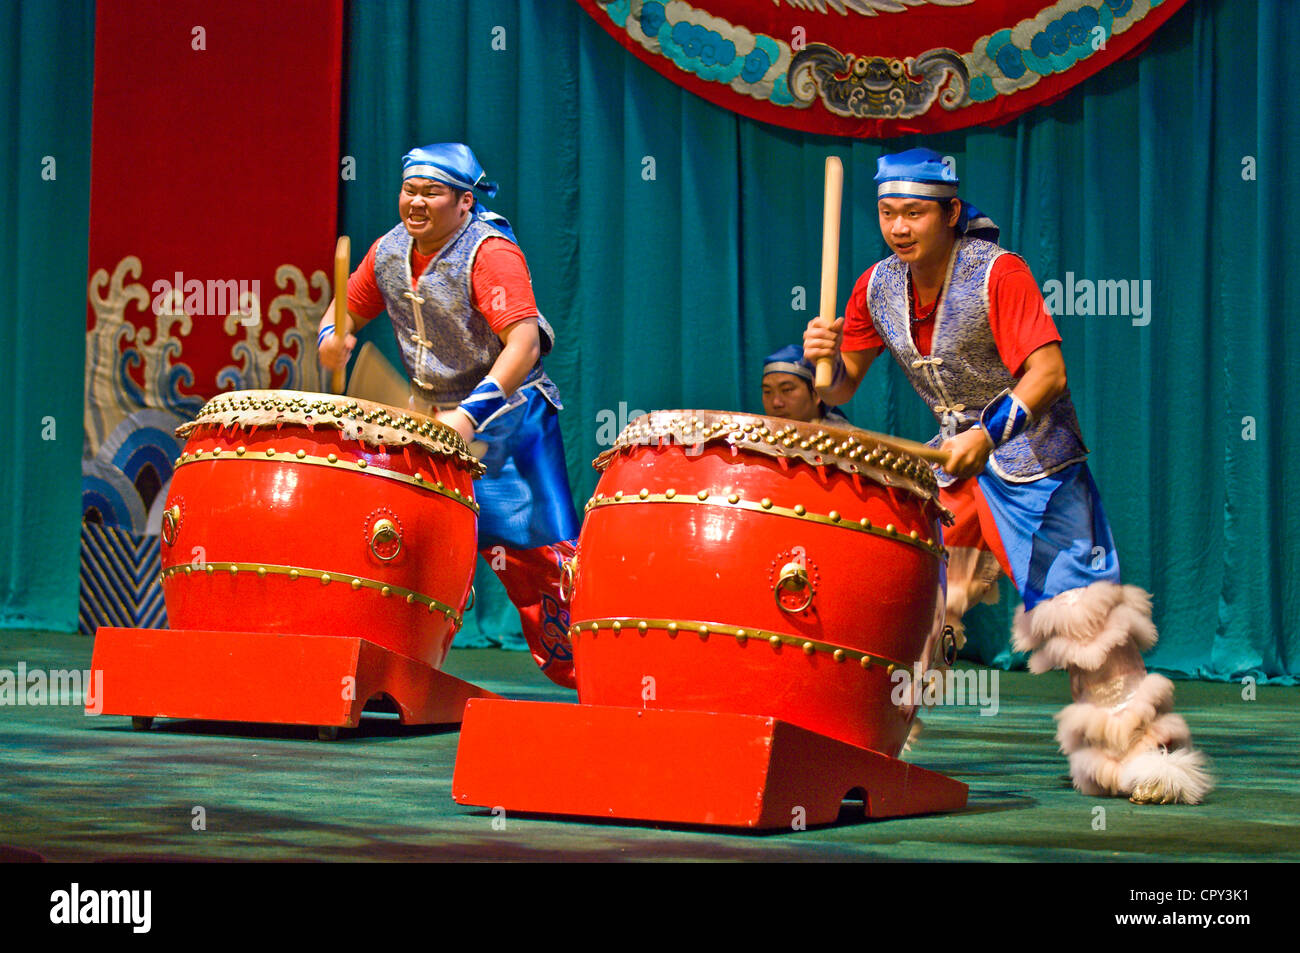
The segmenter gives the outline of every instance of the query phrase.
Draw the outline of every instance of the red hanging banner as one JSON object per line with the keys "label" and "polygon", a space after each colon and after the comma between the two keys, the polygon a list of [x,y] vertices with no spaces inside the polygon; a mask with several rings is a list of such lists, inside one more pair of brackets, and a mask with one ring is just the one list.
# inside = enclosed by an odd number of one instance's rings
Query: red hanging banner
{"label": "red hanging banner", "polygon": [[261,388],[320,390],[314,335],[330,295],[328,269],[336,235],[342,47],[342,0],[231,0],[117,0],[96,5],[83,486],[82,628],[91,632],[97,624],[161,624],[161,597],[155,577],[161,507],[180,446],[173,432],[219,391]]}
{"label": "red hanging banner", "polygon": [[646,0],[576,0],[618,42],[670,80],[720,106],[755,119],[808,132],[858,138],[880,138],[1000,123],[1056,98],[1081,81],[1137,49],[1186,1],[1180,0],[940,0]]}

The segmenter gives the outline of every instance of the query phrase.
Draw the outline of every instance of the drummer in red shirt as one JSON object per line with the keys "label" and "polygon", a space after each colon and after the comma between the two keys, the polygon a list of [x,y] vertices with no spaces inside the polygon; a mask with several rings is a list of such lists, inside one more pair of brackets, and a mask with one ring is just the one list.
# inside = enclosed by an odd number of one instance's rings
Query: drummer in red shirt
{"label": "drummer in red shirt", "polygon": [[1030,670],[1068,669],[1074,702],[1059,714],[1058,740],[1069,759],[1073,786],[1087,795],[1125,795],[1140,803],[1198,803],[1213,785],[1183,719],[1172,713],[1173,683],[1146,670],[1140,653],[1156,643],[1149,593],[1120,582],[1118,559],[1068,391],[1059,335],[1026,263],[997,245],[998,228],[969,203],[957,198],[957,175],[933,150],[915,149],[879,158],[876,179],[880,229],[893,254],[872,266],[857,282],[843,317],[833,322],[816,317],[804,332],[804,357],[836,361],[835,383],[820,394],[830,404],[848,402],[875,358],[887,348],[934,414],[942,430],[931,442],[952,454],[939,476],[941,501],[958,516],[943,538],[949,551],[947,617],[959,634],[961,614],[987,594],[1001,571],[1012,579],[1025,603],[1017,612],[1012,645],[1031,654]]}
{"label": "drummer in red shirt", "polygon": [[[443,143],[412,150],[403,158],[403,179],[398,198],[400,222],[374,243],[348,282],[347,301],[353,329],[388,311],[412,387],[411,407],[455,429],[466,440],[485,444],[482,462],[488,471],[475,483],[480,551],[497,574],[519,612],[524,635],[539,666],[555,683],[575,687],[568,612],[557,588],[563,562],[573,557],[579,525],[567,480],[557,414],[561,407],[559,392],[542,367],[541,357],[549,352],[555,335],[535,303],[527,265],[507,220],[483,207],[478,198],[497,194],[468,145]],[[332,305],[323,317],[318,341],[321,364],[334,370],[344,366],[357,339],[337,337]]]}

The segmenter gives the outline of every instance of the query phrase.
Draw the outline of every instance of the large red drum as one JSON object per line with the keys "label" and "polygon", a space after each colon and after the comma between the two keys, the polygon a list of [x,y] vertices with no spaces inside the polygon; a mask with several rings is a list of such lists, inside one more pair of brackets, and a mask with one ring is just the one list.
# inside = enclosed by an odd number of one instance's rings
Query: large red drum
{"label": "large red drum", "polygon": [[284,391],[245,391],[221,396],[204,405],[196,420],[177,429],[187,440],[172,480],[162,526],[163,589],[170,627],[177,629],[278,633],[362,638],[438,669],[442,665],[469,599],[477,544],[477,509],[471,481],[483,471],[455,431],[421,415],[346,397]]}
{"label": "large red drum", "polygon": [[747,415],[685,410],[657,412],[635,419],[594,465],[604,471],[588,507],[570,577],[572,636],[580,703],[584,704],[766,715],[896,758],[916,713],[903,680],[930,651],[943,625],[946,556],[938,524],[949,515],[937,502],[937,485],[929,466],[886,439],[856,431]]}

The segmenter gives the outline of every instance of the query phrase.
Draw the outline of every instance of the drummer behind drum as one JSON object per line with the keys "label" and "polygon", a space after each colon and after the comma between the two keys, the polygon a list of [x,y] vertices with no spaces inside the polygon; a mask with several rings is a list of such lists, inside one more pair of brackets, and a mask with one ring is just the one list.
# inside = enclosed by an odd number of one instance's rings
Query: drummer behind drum
{"label": "drummer behind drum", "polygon": [[828,406],[817,395],[814,389],[814,366],[803,357],[803,349],[797,345],[789,345],[767,356],[763,365],[762,396],[764,415],[805,422],[830,424],[838,426],[849,426],[849,420],[838,408]]}
{"label": "drummer behind drum", "polygon": [[[558,390],[543,370],[540,358],[552,349],[553,331],[537,309],[525,260],[507,220],[480,205],[476,197],[497,194],[471,150],[461,143],[442,143],[412,150],[403,158],[403,179],[397,202],[401,221],[373,244],[347,284],[348,312],[356,329],[386,310],[394,327],[406,372],[413,384],[411,407],[455,429],[467,441],[484,441],[486,474],[475,484],[480,552],[497,573],[520,615],[524,635],[540,668],[557,684],[574,687],[568,613],[558,589],[562,563],[574,555],[579,523],[569,490],[557,414],[561,407]],[[337,339],[332,305],[323,317],[318,341],[321,364],[329,369],[342,369],[356,343],[354,335]]]}
{"label": "drummer behind drum", "polygon": [[1059,714],[1058,740],[1069,761],[1074,787],[1088,795],[1127,795],[1136,802],[1197,803],[1213,785],[1182,718],[1172,713],[1173,685],[1162,676],[1147,673],[1140,653],[1156,644],[1150,595],[1135,585],[1121,586],[1117,557],[1068,392],[1059,334],[1025,262],[997,245],[998,228],[969,203],[958,199],[956,173],[932,150],[914,149],[878,159],[878,213],[881,232],[893,255],[869,268],[856,284],[842,319],[810,321],[803,340],[806,359],[831,358],[843,365],[822,398],[841,404],[850,398],[876,356],[887,347],[942,426],[939,439],[952,456],[940,478],[942,502],[958,516],[944,539],[949,550],[948,617],[956,623],[1005,571],[1014,582],[1025,604],[1016,616],[1013,647],[1031,653],[1030,670],[1068,669],[1074,702]]}

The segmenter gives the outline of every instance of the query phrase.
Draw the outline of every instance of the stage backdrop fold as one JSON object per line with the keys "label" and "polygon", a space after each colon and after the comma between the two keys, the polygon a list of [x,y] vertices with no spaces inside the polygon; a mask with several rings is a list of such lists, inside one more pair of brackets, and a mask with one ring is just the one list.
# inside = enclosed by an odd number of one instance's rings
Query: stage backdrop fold
{"label": "stage backdrop fold", "polygon": [[0,376],[0,402],[8,411],[12,448],[0,475],[0,628],[73,630],[77,617],[78,538],[85,300],[86,242],[89,209],[94,10],[93,0],[54,0],[42,3],[0,3],[0,85],[9,92],[0,97],[0,288],[0,350],[6,372]]}

